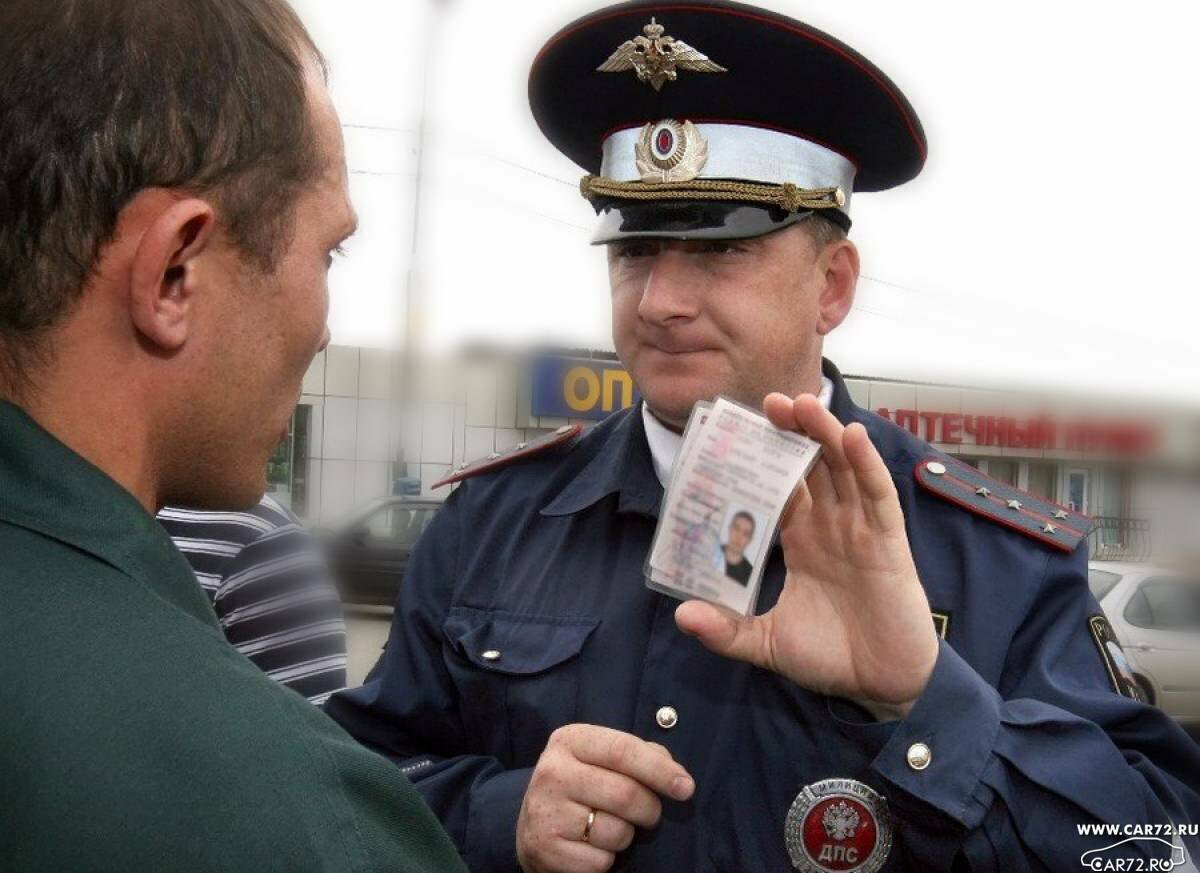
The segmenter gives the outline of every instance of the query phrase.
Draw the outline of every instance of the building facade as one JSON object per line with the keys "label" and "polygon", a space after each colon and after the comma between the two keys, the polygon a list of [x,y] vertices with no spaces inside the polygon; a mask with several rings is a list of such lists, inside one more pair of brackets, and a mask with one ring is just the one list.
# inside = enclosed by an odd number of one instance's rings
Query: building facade
{"label": "building facade", "polygon": [[[272,460],[269,478],[274,495],[314,526],[329,526],[376,498],[399,492],[443,499],[450,489],[432,489],[432,483],[460,464],[506,449],[565,423],[594,421],[638,401],[636,387],[612,356],[601,353],[512,355],[480,352],[406,367],[403,358],[385,351],[332,346],[316,358],[306,376],[289,437]],[[958,387],[907,383],[876,377],[846,376],[854,400],[993,477],[1098,518],[1093,547],[1103,555],[1142,558],[1154,554],[1194,555],[1200,542],[1200,414],[1188,411],[1125,408],[1052,397],[1038,398]]]}

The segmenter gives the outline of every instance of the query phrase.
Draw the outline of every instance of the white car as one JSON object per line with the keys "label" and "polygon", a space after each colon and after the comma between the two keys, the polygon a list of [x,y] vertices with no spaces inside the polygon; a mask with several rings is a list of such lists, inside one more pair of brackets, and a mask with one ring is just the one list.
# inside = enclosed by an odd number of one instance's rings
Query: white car
{"label": "white car", "polygon": [[1145,564],[1092,561],[1089,565],[1089,583],[1125,652],[1135,677],[1149,701],[1182,722],[1200,726],[1200,579],[1172,570]]}

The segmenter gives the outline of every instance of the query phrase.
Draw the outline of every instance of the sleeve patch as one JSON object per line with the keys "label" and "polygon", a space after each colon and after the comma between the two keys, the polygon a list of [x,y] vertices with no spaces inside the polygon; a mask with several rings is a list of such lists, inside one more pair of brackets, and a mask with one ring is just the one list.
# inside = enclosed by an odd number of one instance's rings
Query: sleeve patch
{"label": "sleeve patch", "polygon": [[1145,703],[1145,697],[1128,661],[1106,617],[1102,615],[1093,615],[1088,620],[1090,632],[1106,668],[1112,686],[1116,693]]}

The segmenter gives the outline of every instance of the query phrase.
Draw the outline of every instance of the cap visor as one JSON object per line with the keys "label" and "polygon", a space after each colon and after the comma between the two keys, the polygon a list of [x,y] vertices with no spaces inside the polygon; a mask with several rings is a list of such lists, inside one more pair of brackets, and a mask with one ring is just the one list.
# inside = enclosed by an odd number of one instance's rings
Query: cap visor
{"label": "cap visor", "polygon": [[790,212],[776,207],[713,201],[664,201],[646,202],[613,200],[603,204],[598,211],[598,225],[592,239],[593,246],[630,238],[703,239],[745,239],[764,235],[808,218],[813,211]]}

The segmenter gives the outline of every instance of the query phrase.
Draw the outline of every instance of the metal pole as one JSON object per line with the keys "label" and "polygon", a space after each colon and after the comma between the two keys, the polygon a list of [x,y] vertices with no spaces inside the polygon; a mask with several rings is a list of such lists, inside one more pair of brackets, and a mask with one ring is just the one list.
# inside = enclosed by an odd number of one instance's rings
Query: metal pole
{"label": "metal pole", "polygon": [[[424,182],[425,154],[427,134],[427,110],[438,38],[443,17],[451,0],[431,0],[432,10],[424,46],[422,69],[421,98],[417,129],[416,152],[416,170],[412,211],[412,227],[409,263],[405,283],[405,322],[402,358],[403,370],[399,400],[406,414],[412,414],[418,397],[418,370],[421,357],[417,354],[418,330],[421,309],[419,264],[422,237],[420,232]],[[419,454],[419,447],[414,447]]]}

